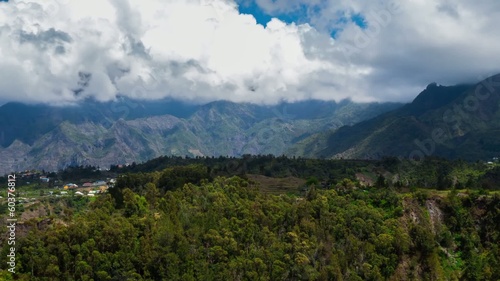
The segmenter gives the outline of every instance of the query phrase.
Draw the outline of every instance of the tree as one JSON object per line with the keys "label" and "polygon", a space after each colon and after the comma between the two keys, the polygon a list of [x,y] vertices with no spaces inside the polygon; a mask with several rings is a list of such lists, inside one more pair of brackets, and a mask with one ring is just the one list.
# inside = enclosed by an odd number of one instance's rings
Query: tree
{"label": "tree", "polygon": [[317,177],[313,176],[312,176],[308,178],[306,182],[306,185],[309,186],[313,185],[315,186],[319,184],[319,181]]}
{"label": "tree", "polygon": [[376,181],[375,186],[375,187],[380,188],[384,188],[388,187],[388,184],[386,178],[381,174],[379,174]]}
{"label": "tree", "polygon": [[145,197],[151,209],[155,209],[158,207],[158,203],[160,198],[160,192],[154,183],[147,183],[145,187]]}

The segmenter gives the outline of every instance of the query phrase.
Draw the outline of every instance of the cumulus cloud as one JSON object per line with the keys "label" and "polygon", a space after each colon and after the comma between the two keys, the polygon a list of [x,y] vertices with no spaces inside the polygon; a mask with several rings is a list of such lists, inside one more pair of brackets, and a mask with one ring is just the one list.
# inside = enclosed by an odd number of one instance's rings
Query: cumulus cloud
{"label": "cumulus cloud", "polygon": [[[147,99],[170,97],[198,102],[224,99],[240,102],[270,103],[308,99],[336,99],[351,98],[357,101],[392,100],[407,101],[428,83],[435,81],[442,84],[475,81],[479,75],[499,71],[500,61],[496,53],[500,46],[500,35],[494,30],[499,16],[498,1],[488,0],[478,3],[442,0],[410,1],[398,4],[387,1],[307,1],[303,0],[283,1],[256,0],[264,11],[275,16],[306,8],[307,24],[285,23],[274,17],[266,26],[258,24],[253,16],[239,13],[237,3],[231,0],[143,0],[100,0],[72,1],[66,0],[12,1],[0,3],[0,99],[7,100],[56,103],[69,103],[90,97],[103,101],[114,99],[118,95]],[[361,27],[351,19],[353,15],[364,20],[367,26]],[[329,35],[334,28],[336,32],[335,39]]]}
{"label": "cumulus cloud", "polygon": [[[342,49],[353,70],[366,69],[361,82],[372,93],[363,93],[385,100],[389,99],[406,100],[414,96],[423,86],[431,81],[435,81],[441,84],[474,83],[488,75],[500,73],[500,57],[497,52],[500,47],[500,35],[496,30],[500,16],[500,2],[493,0],[486,0],[481,2],[441,0],[400,1],[382,0],[372,1],[350,0],[335,0],[319,1],[293,0],[294,5],[287,5],[285,0],[257,0],[258,4],[271,15],[293,12],[297,9],[306,9],[310,24],[318,30],[325,32],[336,31],[336,47]],[[362,18],[366,27],[362,28],[352,19],[353,15]]]}

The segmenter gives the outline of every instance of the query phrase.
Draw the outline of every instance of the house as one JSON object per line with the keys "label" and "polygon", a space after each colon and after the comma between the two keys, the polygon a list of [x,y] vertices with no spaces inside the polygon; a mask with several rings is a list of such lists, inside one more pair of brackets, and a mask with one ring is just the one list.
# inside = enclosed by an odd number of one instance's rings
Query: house
{"label": "house", "polygon": [[61,191],[60,194],[62,195],[66,195],[69,193],[66,191]]}
{"label": "house", "polygon": [[91,194],[97,194],[97,191],[96,190],[92,190],[88,192],[89,196]]}
{"label": "house", "polygon": [[71,189],[78,188],[78,185],[71,183],[67,184],[64,186],[65,191],[66,190]]}
{"label": "house", "polygon": [[78,191],[74,193],[76,194],[75,195],[83,196],[84,194],[82,192]]}
{"label": "house", "polygon": [[84,183],[82,186],[85,187],[89,187],[93,186],[93,184],[89,182]]}
{"label": "house", "polygon": [[45,177],[41,176],[43,177],[40,177],[40,181],[43,183],[47,183],[51,180],[49,178]]}
{"label": "house", "polygon": [[89,193],[87,196],[92,197],[94,197],[96,195],[94,194]]}

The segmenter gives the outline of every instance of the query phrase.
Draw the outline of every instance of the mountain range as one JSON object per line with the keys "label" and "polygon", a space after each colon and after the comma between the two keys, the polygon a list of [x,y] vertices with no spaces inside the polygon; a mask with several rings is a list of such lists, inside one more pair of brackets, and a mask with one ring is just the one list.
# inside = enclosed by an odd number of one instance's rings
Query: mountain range
{"label": "mountain range", "polygon": [[162,155],[197,156],[240,156],[246,154],[267,154],[297,156],[313,158],[339,158],[366,159],[394,156],[415,160],[430,156],[437,156],[455,159],[476,160],[493,158],[500,156],[500,73],[478,83],[447,86],[431,83],[410,103],[356,103],[346,99],[340,102],[314,100],[274,105],[261,105],[220,101],[198,105],[171,100],[141,101],[120,97],[114,101],[105,103],[89,100],[74,105],[60,106],[8,103],[0,107],[0,173],[30,169],[54,171],[68,166],[87,165],[106,167],[113,164],[122,164],[145,161]]}
{"label": "mountain range", "polygon": [[172,100],[142,101],[121,97],[115,101],[103,103],[91,100],[74,105],[60,106],[8,103],[0,107],[0,173],[32,169],[52,171],[75,165],[91,165],[105,168],[112,164],[122,164],[145,161],[162,155],[199,156],[240,156],[244,154],[283,154],[296,143],[316,133],[335,129],[369,119],[402,106],[398,103],[356,103],[346,100],[340,102],[315,100],[293,103],[283,103],[272,106],[217,101],[201,105],[190,104]]}
{"label": "mountain range", "polygon": [[459,158],[472,161],[489,159],[500,156],[500,74],[488,78],[476,84],[449,86],[443,86],[432,83],[410,103],[399,108],[353,125],[347,125],[337,130],[331,130],[313,135],[301,141],[289,150],[289,154],[329,158],[354,158],[358,159],[377,158],[384,156],[395,156],[412,160],[418,160],[428,156],[435,156],[455,159]]}

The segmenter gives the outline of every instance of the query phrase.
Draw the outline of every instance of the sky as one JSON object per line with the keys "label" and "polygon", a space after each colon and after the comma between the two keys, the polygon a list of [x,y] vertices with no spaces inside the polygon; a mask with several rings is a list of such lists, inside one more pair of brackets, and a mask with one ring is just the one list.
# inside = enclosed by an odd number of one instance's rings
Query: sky
{"label": "sky", "polygon": [[64,0],[22,1],[0,1],[0,102],[16,101],[32,103],[66,104],[92,98],[101,101],[115,100],[118,95],[141,99],[157,99],[166,97],[199,103],[217,100],[270,104],[286,101],[290,102],[310,99],[337,100],[348,98],[358,102],[387,101],[409,102],[432,81],[444,85],[475,83],[486,77],[500,72],[500,0],[409,0],[405,1],[377,0],[96,0],[76,1]]}

